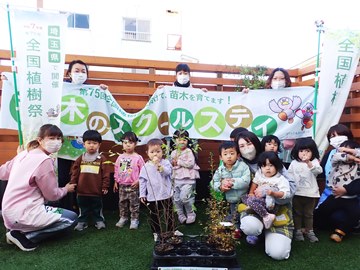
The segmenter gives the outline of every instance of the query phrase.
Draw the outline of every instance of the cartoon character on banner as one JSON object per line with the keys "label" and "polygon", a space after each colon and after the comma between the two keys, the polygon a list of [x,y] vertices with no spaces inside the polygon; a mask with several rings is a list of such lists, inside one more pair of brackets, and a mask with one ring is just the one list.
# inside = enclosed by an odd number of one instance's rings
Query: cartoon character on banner
{"label": "cartoon character on banner", "polygon": [[288,121],[289,125],[290,124],[294,122],[295,112],[300,108],[302,101],[302,99],[298,96],[293,96],[293,99],[292,99],[288,97],[282,97],[276,102],[274,99],[269,102],[269,107],[273,112],[278,113],[278,116],[280,120],[284,121]]}
{"label": "cartoon character on banner", "polygon": [[82,137],[76,136],[75,138],[71,140],[71,144],[74,148],[78,149],[82,149],[84,148],[83,144],[83,140]]}
{"label": "cartoon character on banner", "polygon": [[60,111],[60,106],[59,104],[55,107],[57,108],[49,108],[49,110],[45,113],[47,114],[49,118],[55,118],[59,115]]}
{"label": "cartoon character on banner", "polygon": [[313,122],[312,117],[314,113],[314,107],[312,103],[307,102],[303,107],[302,109],[298,109],[296,112],[296,116],[303,120],[301,121],[302,126],[301,130],[304,130],[304,128],[308,129],[312,127],[313,126]]}

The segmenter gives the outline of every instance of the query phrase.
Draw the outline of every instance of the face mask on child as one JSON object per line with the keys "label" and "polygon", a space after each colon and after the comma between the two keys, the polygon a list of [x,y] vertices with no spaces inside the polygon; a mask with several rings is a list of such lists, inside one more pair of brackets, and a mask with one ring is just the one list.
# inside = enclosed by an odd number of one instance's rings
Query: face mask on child
{"label": "face mask on child", "polygon": [[184,85],[188,83],[190,79],[189,75],[182,74],[178,74],[180,75],[177,75],[177,80],[179,84]]}
{"label": "face mask on child", "polygon": [[85,73],[71,73],[72,84],[73,83],[77,85],[80,85],[84,83],[87,79],[87,74]]}
{"label": "face mask on child", "polygon": [[337,136],[330,138],[330,145],[334,147],[335,148],[339,148],[342,143],[348,140],[348,137],[346,136]]}
{"label": "face mask on child", "polygon": [[254,146],[252,145],[245,147],[240,149],[241,156],[246,159],[249,160],[253,160],[255,158],[256,154],[256,150]]}
{"label": "face mask on child", "polygon": [[59,151],[62,145],[62,141],[60,140],[44,140],[43,143],[42,147],[49,153],[54,153]]}
{"label": "face mask on child", "polygon": [[281,80],[282,81],[272,81],[271,86],[272,89],[280,89],[285,88],[285,81]]}

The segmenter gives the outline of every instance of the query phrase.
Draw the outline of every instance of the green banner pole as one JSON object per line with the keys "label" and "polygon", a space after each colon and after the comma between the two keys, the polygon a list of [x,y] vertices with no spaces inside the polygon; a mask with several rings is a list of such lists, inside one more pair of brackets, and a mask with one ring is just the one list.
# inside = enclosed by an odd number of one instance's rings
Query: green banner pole
{"label": "green banner pole", "polygon": [[13,77],[14,84],[15,98],[16,114],[18,129],[19,144],[23,146],[23,136],[21,126],[21,122],[19,106],[19,94],[17,86],[16,72],[15,59],[13,47],[12,36],[11,26],[10,17],[10,11],[9,4],[7,4],[7,14],[8,20],[9,34],[10,40],[11,60],[11,65]]}
{"label": "green banner pole", "polygon": [[319,88],[319,75],[320,55],[320,41],[321,33],[324,32],[324,22],[323,20],[314,21],[317,28],[318,36],[317,59],[316,57],[315,81],[314,101],[314,112],[315,110],[314,117],[313,133],[313,137],[315,140],[316,132],[316,128],[317,120],[316,122],[317,115],[316,111],[317,111],[318,88]]}

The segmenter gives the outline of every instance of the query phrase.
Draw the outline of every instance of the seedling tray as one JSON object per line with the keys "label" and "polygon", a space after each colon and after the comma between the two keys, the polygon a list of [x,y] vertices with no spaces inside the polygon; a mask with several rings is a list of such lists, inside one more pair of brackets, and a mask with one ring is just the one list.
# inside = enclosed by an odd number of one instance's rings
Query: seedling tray
{"label": "seedling tray", "polygon": [[150,270],[181,269],[190,269],[194,270],[199,269],[210,269],[214,270],[218,269],[239,270],[241,269],[236,257],[236,251],[227,252],[223,252],[211,246],[206,243],[206,237],[194,235],[183,236],[183,242],[174,246],[173,250],[160,254],[154,250],[153,253],[153,262]]}

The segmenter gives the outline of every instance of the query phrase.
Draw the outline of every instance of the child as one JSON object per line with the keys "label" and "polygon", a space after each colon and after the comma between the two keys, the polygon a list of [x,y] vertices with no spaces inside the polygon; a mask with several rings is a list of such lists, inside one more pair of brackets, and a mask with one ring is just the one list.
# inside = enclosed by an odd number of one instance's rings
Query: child
{"label": "child", "polygon": [[104,218],[102,212],[102,194],[107,194],[109,186],[109,168],[105,163],[106,159],[103,155],[99,153],[99,150],[102,140],[100,133],[95,130],[86,130],[83,135],[83,141],[86,152],[79,157],[75,162],[72,168],[70,183],[77,184],[77,200],[80,212],[78,217],[79,222],[74,229],[78,231],[81,231],[87,228],[87,221],[92,211],[95,221],[95,226],[97,229],[101,229],[105,228]]}
{"label": "child", "polygon": [[292,158],[294,159],[289,166],[289,174],[295,179],[297,186],[293,202],[295,233],[295,240],[300,241],[304,241],[304,236],[302,230],[302,225],[304,225],[304,233],[310,242],[317,242],[319,241],[313,230],[313,214],[317,199],[320,197],[316,176],[322,173],[322,168],[319,163],[319,153],[315,141],[310,138],[301,138],[296,140],[295,145],[291,153]]}
{"label": "child", "polygon": [[280,141],[277,136],[273,135],[267,135],[265,136],[264,136],[261,142],[262,150],[263,151],[272,151],[278,154],[279,153],[281,152],[280,145]]}
{"label": "child", "polygon": [[333,241],[340,243],[347,233],[349,233],[358,222],[360,217],[360,209],[357,194],[348,194],[347,187],[354,182],[359,181],[360,169],[359,162],[360,164],[360,146],[356,141],[349,140],[342,143],[335,154],[333,156],[331,160],[332,164],[332,169],[329,178],[329,186],[332,190],[332,194],[327,197],[317,210],[320,219],[328,220],[331,215],[339,210],[343,211],[343,218],[340,220],[333,220],[334,232],[330,237]]}
{"label": "child", "polygon": [[238,227],[237,210],[237,205],[244,194],[246,194],[250,184],[250,169],[239,157],[236,143],[232,141],[224,141],[219,147],[219,159],[223,162],[216,171],[213,178],[212,184],[215,191],[220,191],[225,193],[225,197],[227,201],[230,205],[230,214],[232,219]]}
{"label": "child", "polygon": [[258,158],[258,165],[260,168],[256,173],[251,185],[250,190],[248,195],[243,196],[242,200],[247,205],[263,219],[264,227],[269,230],[275,218],[274,214],[268,212],[268,210],[273,210],[275,203],[275,198],[279,198],[284,199],[290,197],[290,188],[288,180],[282,175],[279,172],[283,170],[283,164],[275,152],[269,151],[260,154]]}
{"label": "child", "polygon": [[67,183],[63,188],[58,187],[57,178],[55,174],[54,162],[50,155],[57,152],[61,147],[63,139],[63,135],[61,131],[57,126],[49,124],[45,124],[39,130],[36,140],[29,142],[27,149],[19,153],[16,157],[4,164],[0,168],[0,178],[8,182],[2,201],[2,216],[4,224],[7,229],[6,238],[7,242],[14,244],[24,251],[31,251],[37,248],[39,242],[55,235],[73,228],[77,222],[77,217],[76,213],[65,209],[46,206],[44,202],[57,200],[65,196],[67,193],[74,192],[76,185]]}
{"label": "child", "polygon": [[185,130],[176,130],[174,134],[175,148],[171,154],[171,162],[173,167],[174,189],[174,201],[175,209],[177,213],[179,222],[182,224],[186,222],[186,224],[190,224],[195,223],[196,215],[193,209],[195,200],[196,179],[200,178],[199,171],[199,167],[195,161],[195,156],[190,147],[189,133]]}
{"label": "child", "polygon": [[[151,139],[147,144],[147,148],[146,152],[149,158],[149,159],[141,169],[139,178],[140,194],[140,201],[144,204],[146,204],[150,211],[150,224],[154,237],[154,241],[158,241],[161,232],[170,232],[174,231],[173,204],[172,202],[173,190],[171,179],[172,167],[170,163],[167,159],[163,159],[162,140],[158,139]],[[162,225],[162,219],[164,224]]]}
{"label": "child", "polygon": [[113,190],[119,192],[119,206],[120,218],[116,225],[118,227],[122,228],[128,220],[129,212],[131,213],[130,229],[137,229],[139,224],[139,211],[140,207],[139,196],[139,177],[140,171],[144,163],[143,158],[135,152],[135,149],[138,139],[135,133],[131,132],[125,132],[122,138],[122,144],[124,152],[123,154],[119,155],[115,163],[114,170],[114,178],[115,180]]}

